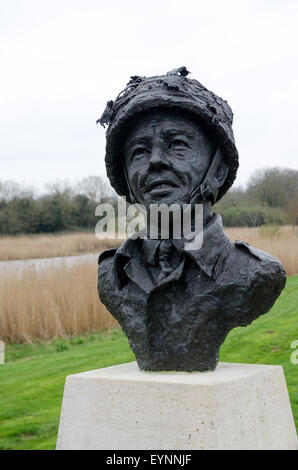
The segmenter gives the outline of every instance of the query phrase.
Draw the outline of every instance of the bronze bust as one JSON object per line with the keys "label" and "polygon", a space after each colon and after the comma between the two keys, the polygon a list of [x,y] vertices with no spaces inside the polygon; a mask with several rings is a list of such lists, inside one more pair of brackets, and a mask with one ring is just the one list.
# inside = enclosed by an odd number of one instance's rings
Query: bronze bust
{"label": "bronze bust", "polygon": [[163,76],[147,77],[133,76],[115,101],[109,101],[105,111],[99,121],[102,125],[108,124],[106,139],[106,168],[111,184],[119,195],[125,196],[130,203],[141,203],[147,207],[152,203],[203,205],[204,234],[202,248],[191,251],[186,250],[182,240],[170,240],[130,238],[118,249],[107,250],[99,256],[98,289],[100,299],[119,322],[128,339],[140,369],[155,371],[197,371],[214,370],[218,362],[220,348],[230,330],[238,326],[246,326],[270,309],[280,294],[285,284],[285,272],[279,260],[240,241],[232,243],[224,233],[220,216],[212,212],[212,205],[222,197],[234,182],[238,166],[238,155],[232,129],[233,114],[227,102],[208,90],[197,81],[189,78],[186,67],[180,67]]}

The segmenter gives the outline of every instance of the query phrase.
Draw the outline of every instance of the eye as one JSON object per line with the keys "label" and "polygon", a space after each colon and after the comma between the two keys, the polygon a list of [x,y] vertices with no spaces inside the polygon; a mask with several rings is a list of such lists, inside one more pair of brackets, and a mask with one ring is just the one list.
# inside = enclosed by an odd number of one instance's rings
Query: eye
{"label": "eye", "polygon": [[139,148],[135,148],[132,153],[132,158],[138,157],[143,155],[147,153],[149,151],[146,148],[142,147],[137,147]]}
{"label": "eye", "polygon": [[173,148],[174,150],[178,150],[187,148],[189,147],[187,143],[184,141],[180,139],[175,139],[170,143],[169,147]]}

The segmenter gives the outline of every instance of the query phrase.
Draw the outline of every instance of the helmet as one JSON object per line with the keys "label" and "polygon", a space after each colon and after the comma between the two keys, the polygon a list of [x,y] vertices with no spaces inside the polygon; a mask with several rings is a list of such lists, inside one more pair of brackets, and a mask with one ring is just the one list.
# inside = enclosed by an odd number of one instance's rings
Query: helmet
{"label": "helmet", "polygon": [[129,202],[133,202],[125,170],[124,163],[123,145],[130,121],[138,114],[155,109],[171,109],[175,112],[184,113],[199,121],[201,125],[211,137],[213,142],[220,147],[222,157],[226,160],[228,167],[227,177],[221,187],[216,190],[216,196],[213,201],[218,200],[223,196],[234,182],[239,164],[238,152],[236,147],[232,129],[233,113],[228,103],[207,89],[196,80],[187,78],[189,72],[184,66],[169,72],[165,75],[149,77],[132,76],[126,87],[114,101],[108,101],[104,112],[97,122],[104,126],[108,125],[106,133],[106,153],[105,160],[108,177],[112,186],[119,195],[125,196]]}

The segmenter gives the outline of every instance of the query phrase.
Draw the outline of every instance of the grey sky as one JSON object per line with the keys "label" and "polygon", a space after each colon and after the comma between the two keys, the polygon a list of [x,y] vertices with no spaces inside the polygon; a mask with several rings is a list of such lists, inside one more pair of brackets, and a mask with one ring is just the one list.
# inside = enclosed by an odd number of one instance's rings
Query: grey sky
{"label": "grey sky", "polygon": [[192,72],[191,76],[228,101],[234,111],[234,131],[240,155],[240,167],[236,184],[244,184],[255,169],[270,166],[280,166],[298,169],[297,111],[298,105],[298,53],[298,0],[184,0],[138,0],[0,0],[0,48],[1,60],[0,87],[1,109],[0,142],[1,180],[9,179],[42,188],[44,184],[60,178],[73,182],[88,175],[105,175],[104,158],[104,129],[94,124],[109,99],[114,99],[132,75],[152,75],[165,73],[184,64]]}

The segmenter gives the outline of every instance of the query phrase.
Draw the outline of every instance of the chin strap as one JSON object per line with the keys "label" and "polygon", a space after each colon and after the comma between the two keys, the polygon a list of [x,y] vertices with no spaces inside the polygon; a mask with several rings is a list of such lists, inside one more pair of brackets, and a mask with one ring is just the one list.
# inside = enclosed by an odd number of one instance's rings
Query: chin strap
{"label": "chin strap", "polygon": [[137,201],[132,191],[129,181],[125,164],[124,159],[123,162],[123,169],[125,177],[126,183],[129,193],[130,202],[133,204],[137,204]]}
{"label": "chin strap", "polygon": [[217,198],[218,192],[217,182],[214,176],[220,162],[222,158],[222,154],[219,146],[217,148],[211,163],[204,177],[202,183],[198,187],[194,189],[190,196],[190,204],[195,203],[193,202],[199,203],[203,203],[212,198],[212,201],[214,204]]}

